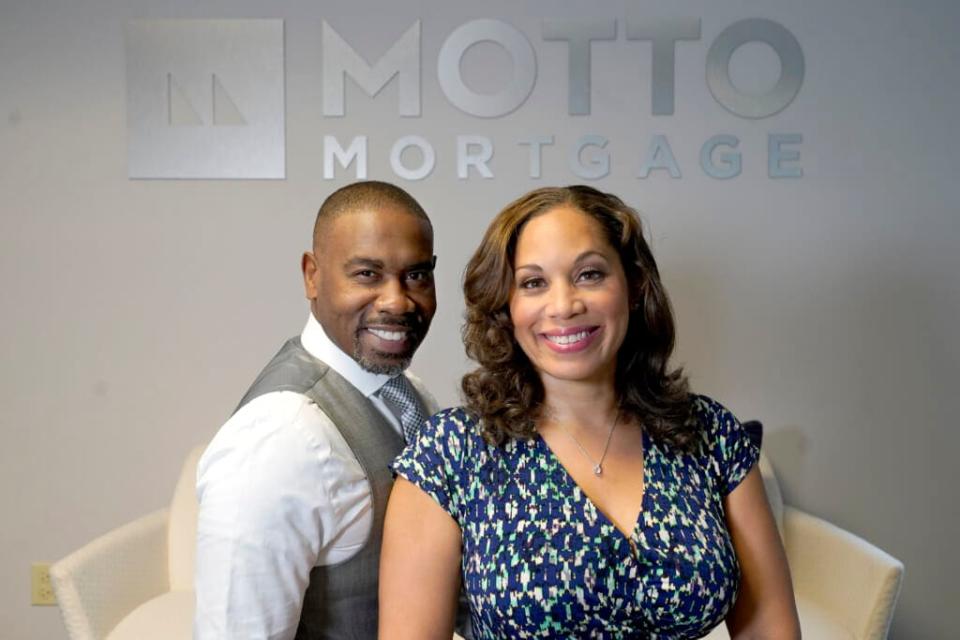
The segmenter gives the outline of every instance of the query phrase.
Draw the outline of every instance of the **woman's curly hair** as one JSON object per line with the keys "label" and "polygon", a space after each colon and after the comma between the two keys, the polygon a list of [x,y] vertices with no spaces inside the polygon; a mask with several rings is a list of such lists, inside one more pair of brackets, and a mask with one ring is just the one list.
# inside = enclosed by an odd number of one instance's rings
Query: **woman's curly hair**
{"label": "woman's curly hair", "polygon": [[545,395],[540,378],[515,339],[508,307],[514,284],[513,262],[518,238],[527,221],[557,207],[570,206],[594,218],[600,224],[610,245],[617,250],[630,290],[630,317],[627,333],[618,353],[616,379],[621,415],[635,418],[656,440],[682,449],[691,447],[699,429],[690,417],[691,403],[687,380],[680,369],[667,369],[676,339],[671,307],[652,254],[644,238],[638,213],[616,196],[586,186],[538,188],[511,203],[496,216],[466,268],[464,286],[466,309],[463,338],[468,356],[480,366],[463,377],[461,385],[466,407],[478,417],[485,440],[498,446],[508,438],[532,438],[536,421]]}

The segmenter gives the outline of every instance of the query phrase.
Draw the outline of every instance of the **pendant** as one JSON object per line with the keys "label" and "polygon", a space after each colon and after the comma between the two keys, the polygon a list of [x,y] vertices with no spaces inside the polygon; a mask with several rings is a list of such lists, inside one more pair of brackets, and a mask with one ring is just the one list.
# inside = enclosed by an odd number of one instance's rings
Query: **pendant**
{"label": "pendant", "polygon": [[602,468],[601,464],[596,464],[593,469],[593,471],[596,476],[600,476],[602,473]]}

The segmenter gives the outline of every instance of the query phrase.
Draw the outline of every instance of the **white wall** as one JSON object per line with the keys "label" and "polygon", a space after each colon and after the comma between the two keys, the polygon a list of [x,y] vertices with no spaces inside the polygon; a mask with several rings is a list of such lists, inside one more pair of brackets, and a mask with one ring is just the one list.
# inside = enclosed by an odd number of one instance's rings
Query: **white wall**
{"label": "white wall", "polygon": [[[419,133],[435,144],[439,163],[430,178],[405,185],[427,207],[438,231],[440,312],[414,366],[447,404],[457,401],[454,381],[466,368],[459,339],[461,269],[490,217],[511,198],[539,185],[578,181],[565,166],[567,145],[584,133],[608,136],[612,175],[595,183],[643,209],[679,319],[679,355],[697,389],[723,401],[743,418],[761,418],[767,426],[766,449],[780,473],[787,500],[863,536],[906,562],[904,587],[894,624],[895,638],[952,638],[958,590],[957,437],[952,388],[959,381],[960,229],[956,167],[960,12],[952,1],[746,2],[604,3],[557,9],[558,2],[487,2],[472,8],[439,2],[209,2],[13,2],[0,5],[0,292],[0,404],[3,408],[0,498],[0,637],[51,640],[65,637],[56,609],[29,607],[29,562],[59,558],[97,535],[167,502],[186,450],[211,436],[265,360],[307,318],[297,271],[316,208],[331,190],[351,180],[350,172],[322,180],[322,135],[370,136],[371,177],[394,180],[386,159],[391,143],[402,134]],[[126,176],[124,24],[129,18],[269,17],[286,19],[287,179],[283,181],[129,181]],[[524,32],[539,56],[538,82],[529,100],[513,114],[488,121],[464,115],[449,104],[436,84],[436,52],[452,29],[475,17],[499,17]],[[807,75],[794,104],[771,118],[752,122],[732,115],[712,100],[704,81],[705,51],[722,28],[749,16],[770,18],[785,25],[804,47]],[[416,19],[422,19],[423,117],[398,118],[395,83],[373,100],[349,84],[347,118],[321,117],[320,29],[325,18],[357,49],[374,59]],[[638,13],[701,17],[703,39],[677,47],[677,110],[673,116],[650,116],[649,46],[623,39],[627,5]],[[592,14],[620,20],[618,40],[594,47],[593,115],[566,115],[566,47],[540,39],[541,18]],[[722,182],[704,176],[696,163],[700,143],[718,132],[739,135],[745,164],[740,177]],[[496,142],[492,180],[457,180],[452,148],[456,134],[485,134]],[[772,131],[802,133],[802,180],[770,180],[765,173],[765,135]],[[652,133],[668,135],[684,177],[633,178]],[[496,87],[502,53],[483,45],[463,60],[466,77]],[[543,180],[528,179],[526,152],[515,140],[533,133],[555,134],[557,143],[545,152]]]}

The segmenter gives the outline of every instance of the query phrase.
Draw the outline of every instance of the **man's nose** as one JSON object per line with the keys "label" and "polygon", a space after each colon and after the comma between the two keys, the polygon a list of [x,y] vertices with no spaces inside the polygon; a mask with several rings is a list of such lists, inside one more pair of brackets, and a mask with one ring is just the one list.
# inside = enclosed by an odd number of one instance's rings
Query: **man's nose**
{"label": "man's nose", "polygon": [[377,303],[377,310],[384,313],[389,313],[395,315],[401,315],[415,311],[416,307],[414,301],[410,298],[408,290],[400,278],[388,278],[384,282],[379,292]]}

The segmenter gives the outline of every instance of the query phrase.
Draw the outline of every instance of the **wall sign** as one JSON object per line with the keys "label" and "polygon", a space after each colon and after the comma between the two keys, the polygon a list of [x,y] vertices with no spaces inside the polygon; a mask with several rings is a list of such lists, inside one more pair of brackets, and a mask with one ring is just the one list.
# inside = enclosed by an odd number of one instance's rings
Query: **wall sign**
{"label": "wall sign", "polygon": [[[281,20],[145,20],[130,22],[127,29],[128,161],[130,178],[284,178],[284,77],[283,24]],[[507,118],[519,113],[536,86],[538,54],[527,35],[509,23],[493,19],[475,19],[454,28],[437,52],[436,79],[448,104],[460,112],[481,120]],[[787,108],[801,89],[806,68],[800,43],[785,26],[770,20],[749,17],[730,24],[711,42],[705,61],[705,82],[717,104],[742,120],[763,120]],[[677,17],[619,21],[615,19],[543,20],[539,39],[567,44],[567,114],[573,118],[591,114],[591,51],[596,44],[621,38],[651,43],[650,114],[669,117],[675,110],[675,54],[678,46],[702,39],[700,18]],[[322,117],[347,117],[346,90],[348,78],[373,100],[388,83],[397,82],[396,114],[402,118],[422,118],[421,20],[417,20],[375,60],[358,51],[324,20],[321,27]],[[731,80],[730,59],[743,44],[764,42],[779,58],[780,74],[772,89],[760,94],[743,92]],[[473,91],[461,75],[461,60],[469,48],[483,41],[501,47],[512,60],[513,75],[490,94]],[[367,178],[369,135],[359,134],[346,141],[327,134],[322,139],[322,178],[334,179],[339,172]],[[423,180],[434,171],[437,155],[433,142],[417,134],[399,136],[390,147],[389,164],[396,177],[410,181]],[[594,180],[610,175],[609,139],[599,133],[584,134],[563,149],[570,172],[579,179]],[[743,169],[738,136],[719,131],[702,142],[697,163],[704,175],[717,179],[736,178]],[[463,133],[452,141],[458,179],[493,179],[494,142],[489,136]],[[803,134],[787,131],[766,134],[767,177],[801,178],[800,149]],[[644,180],[656,171],[679,179],[683,174],[667,135],[653,132],[638,151],[633,176]],[[528,157],[529,178],[542,178],[542,154],[555,152],[556,134],[541,130],[513,141]]]}
{"label": "wall sign", "polygon": [[127,86],[128,177],[132,178],[285,178],[284,116],[284,49],[282,20],[144,20],[128,22],[126,34]]}

